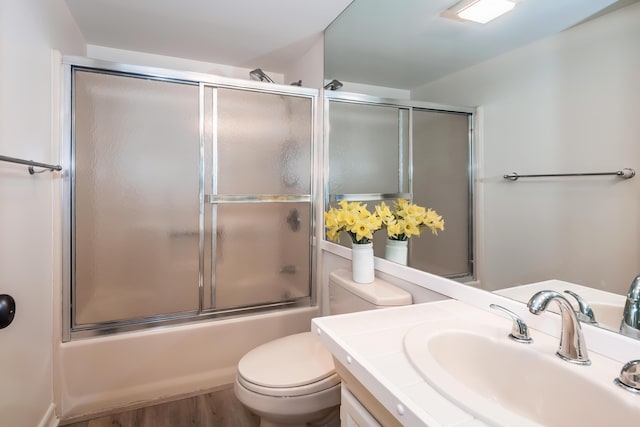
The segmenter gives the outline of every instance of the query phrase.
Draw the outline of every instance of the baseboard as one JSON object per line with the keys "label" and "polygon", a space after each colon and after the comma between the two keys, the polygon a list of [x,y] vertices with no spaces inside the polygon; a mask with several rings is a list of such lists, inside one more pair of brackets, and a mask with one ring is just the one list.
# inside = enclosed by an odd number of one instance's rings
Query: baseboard
{"label": "baseboard", "polygon": [[60,421],[55,413],[55,404],[52,402],[37,427],[58,427]]}

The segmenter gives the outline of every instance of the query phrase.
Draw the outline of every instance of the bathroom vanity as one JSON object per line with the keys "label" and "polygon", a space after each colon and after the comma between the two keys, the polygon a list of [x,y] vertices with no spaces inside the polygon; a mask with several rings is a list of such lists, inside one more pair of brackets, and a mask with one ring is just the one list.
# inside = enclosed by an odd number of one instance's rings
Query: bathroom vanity
{"label": "bathroom vanity", "polygon": [[[636,425],[640,415],[640,394],[631,393],[613,384],[624,363],[589,350],[591,365],[583,366],[569,363],[555,356],[559,338],[530,327],[533,344],[518,343],[508,338],[513,322],[501,313],[488,311],[456,300],[448,300],[397,308],[317,318],[312,321],[312,330],[333,355],[337,371],[343,382],[342,426],[441,426],[446,427],[572,425]],[[525,320],[536,326],[556,315],[546,313],[540,316],[525,316]],[[586,331],[588,348],[590,338],[598,342],[590,331]]]}

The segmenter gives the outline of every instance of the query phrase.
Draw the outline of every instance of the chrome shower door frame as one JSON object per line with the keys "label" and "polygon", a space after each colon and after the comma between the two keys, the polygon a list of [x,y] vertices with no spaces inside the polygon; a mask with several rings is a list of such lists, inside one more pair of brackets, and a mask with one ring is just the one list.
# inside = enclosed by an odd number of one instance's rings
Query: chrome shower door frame
{"label": "chrome shower door frame", "polygon": [[[312,242],[315,231],[315,184],[317,179],[316,160],[317,153],[316,132],[318,91],[313,89],[221,77],[202,73],[178,71],[158,68],[116,63],[66,55],[63,59],[63,86],[61,162],[63,167],[62,192],[62,333],[63,341],[82,338],[211,319],[250,315],[280,308],[313,306],[317,302],[315,277],[316,261],[315,247],[311,245],[309,264],[309,296],[295,300],[260,305],[256,306],[221,310],[209,309],[205,306],[205,270],[208,264],[215,264],[214,260],[205,259],[207,239],[205,232],[205,208],[220,203],[237,203],[241,200],[217,200],[214,186],[212,193],[206,194],[205,157],[206,144],[205,125],[205,88],[225,88],[297,97],[309,99],[311,106],[310,142],[311,160],[309,165],[311,184],[310,193],[296,198],[269,199],[282,202],[297,201],[310,202],[310,231],[309,242]],[[86,70],[95,72],[193,85],[199,86],[199,114],[198,118],[199,134],[199,184],[198,287],[199,302],[197,311],[192,311],[78,326],[74,324],[74,303],[75,276],[72,234],[75,228],[74,199],[75,160],[74,149],[75,145],[73,103],[74,84],[73,77],[75,70]],[[212,258],[215,256],[215,236],[211,237]],[[258,203],[266,201],[253,197],[243,201]],[[215,286],[213,279],[209,286]]]}

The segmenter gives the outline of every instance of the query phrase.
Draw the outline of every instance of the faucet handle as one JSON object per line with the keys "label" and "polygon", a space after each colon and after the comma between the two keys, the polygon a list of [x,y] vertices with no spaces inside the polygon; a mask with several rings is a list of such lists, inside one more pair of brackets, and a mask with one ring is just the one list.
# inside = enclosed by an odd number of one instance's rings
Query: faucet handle
{"label": "faucet handle", "polygon": [[623,312],[623,318],[621,323],[620,332],[625,335],[633,338],[640,339],[640,274],[633,279],[628,292]]}
{"label": "faucet handle", "polygon": [[589,305],[581,296],[576,293],[569,290],[563,291],[575,298],[578,304],[579,309],[576,313],[578,320],[586,323],[593,324],[597,324],[594,313]]}
{"label": "faucet handle", "polygon": [[532,343],[533,339],[529,336],[528,328],[524,320],[515,313],[508,309],[502,306],[495,304],[490,304],[490,308],[499,310],[503,312],[513,319],[512,331],[508,336],[513,340],[522,343]]}
{"label": "faucet handle", "polygon": [[621,370],[619,377],[614,380],[614,383],[618,385],[626,390],[636,393],[640,393],[640,360],[634,360],[625,364]]}

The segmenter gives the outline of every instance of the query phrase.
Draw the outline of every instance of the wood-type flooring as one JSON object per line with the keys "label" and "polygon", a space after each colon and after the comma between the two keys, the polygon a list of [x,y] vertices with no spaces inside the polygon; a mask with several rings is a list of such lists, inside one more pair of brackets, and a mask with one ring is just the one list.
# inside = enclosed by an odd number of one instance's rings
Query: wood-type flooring
{"label": "wood-type flooring", "polygon": [[232,388],[226,388],[214,392],[155,405],[113,414],[83,421],[66,424],[62,421],[61,426],[70,427],[255,427],[259,426],[259,418],[251,413],[236,399]]}

